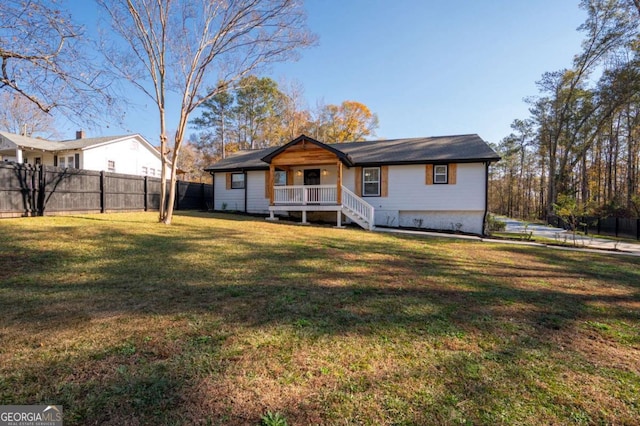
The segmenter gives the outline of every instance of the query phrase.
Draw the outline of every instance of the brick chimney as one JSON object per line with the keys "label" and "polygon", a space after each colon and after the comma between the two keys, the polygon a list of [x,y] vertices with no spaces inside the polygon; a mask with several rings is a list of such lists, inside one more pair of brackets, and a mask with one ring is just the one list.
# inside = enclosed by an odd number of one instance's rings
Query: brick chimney
{"label": "brick chimney", "polygon": [[83,139],[85,135],[84,132],[84,130],[79,130],[77,131],[76,132],[76,137],[77,141],[79,139]]}

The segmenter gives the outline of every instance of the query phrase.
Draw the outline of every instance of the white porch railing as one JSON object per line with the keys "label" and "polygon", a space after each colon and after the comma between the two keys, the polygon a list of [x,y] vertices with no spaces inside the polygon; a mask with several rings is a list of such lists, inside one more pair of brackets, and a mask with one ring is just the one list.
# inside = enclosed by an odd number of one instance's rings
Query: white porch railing
{"label": "white porch railing", "polygon": [[373,229],[374,219],[374,207],[369,204],[364,200],[348,189],[342,185],[342,206],[355,213],[364,219],[369,229]]}
{"label": "white porch railing", "polygon": [[290,185],[286,186],[274,186],[274,204],[295,204],[299,205],[314,204],[337,204],[337,189],[336,185]]}

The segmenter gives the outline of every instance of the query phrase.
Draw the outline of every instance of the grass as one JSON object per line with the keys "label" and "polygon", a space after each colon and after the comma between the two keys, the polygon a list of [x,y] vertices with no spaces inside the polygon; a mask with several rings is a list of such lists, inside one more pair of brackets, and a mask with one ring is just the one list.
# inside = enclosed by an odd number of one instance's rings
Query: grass
{"label": "grass", "polygon": [[273,417],[291,425],[322,424],[406,425],[501,424],[636,424],[640,412],[640,260],[603,254],[552,251],[545,248],[406,236],[272,223],[233,215],[188,214],[177,216],[172,227],[158,225],[152,213],[0,220],[0,404],[62,404],[66,425],[177,424],[256,425]]}

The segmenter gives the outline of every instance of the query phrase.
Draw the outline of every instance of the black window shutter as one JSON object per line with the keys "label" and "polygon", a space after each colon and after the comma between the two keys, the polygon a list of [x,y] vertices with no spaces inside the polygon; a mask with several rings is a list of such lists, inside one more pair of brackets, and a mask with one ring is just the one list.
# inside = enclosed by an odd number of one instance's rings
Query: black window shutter
{"label": "black window shutter", "polygon": [[54,155],[54,167],[57,167],[58,165],[58,156],[56,155]]}
{"label": "black window shutter", "polygon": [[79,165],[80,159],[79,153],[76,153],[74,157],[74,164],[76,169],[80,169],[80,163]]}

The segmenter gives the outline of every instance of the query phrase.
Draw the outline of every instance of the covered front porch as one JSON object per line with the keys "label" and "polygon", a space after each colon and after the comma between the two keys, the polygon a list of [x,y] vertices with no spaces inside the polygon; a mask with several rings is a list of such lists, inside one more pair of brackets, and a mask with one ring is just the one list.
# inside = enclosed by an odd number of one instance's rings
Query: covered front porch
{"label": "covered front porch", "polygon": [[342,215],[344,214],[365,228],[371,228],[374,216],[374,208],[348,189],[340,185],[287,185],[273,187],[274,198],[272,203],[269,207],[270,219],[275,221],[275,212],[302,211],[302,223],[307,223],[307,212],[314,211],[336,212],[336,222],[338,227],[342,226]]}
{"label": "covered front porch", "polygon": [[337,226],[342,226],[342,218],[343,214],[366,229],[373,228],[374,208],[343,185],[343,168],[352,165],[350,159],[340,151],[307,137],[300,137],[261,159],[269,164],[266,181],[269,204],[270,219],[275,221],[275,212],[302,212],[302,222],[307,224],[307,212],[316,211],[335,212]]}

